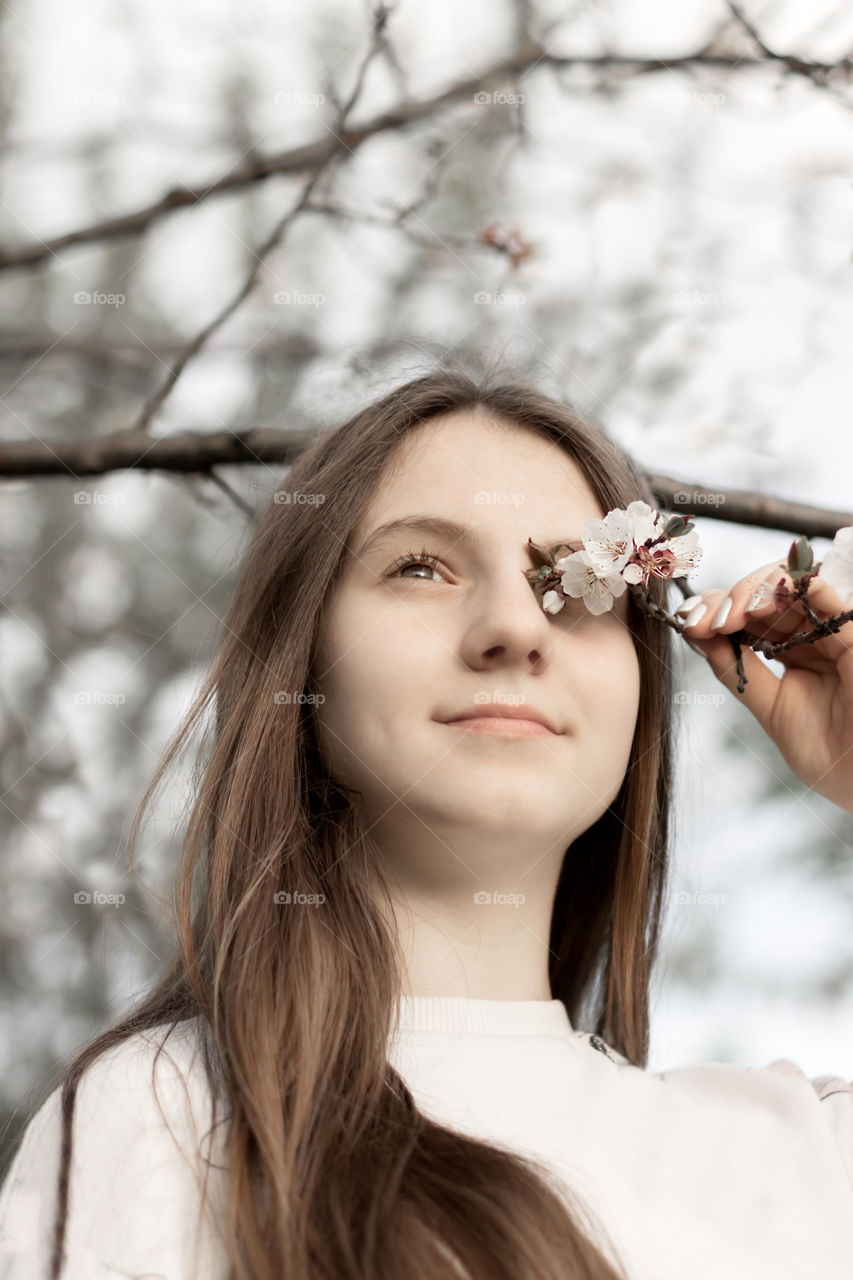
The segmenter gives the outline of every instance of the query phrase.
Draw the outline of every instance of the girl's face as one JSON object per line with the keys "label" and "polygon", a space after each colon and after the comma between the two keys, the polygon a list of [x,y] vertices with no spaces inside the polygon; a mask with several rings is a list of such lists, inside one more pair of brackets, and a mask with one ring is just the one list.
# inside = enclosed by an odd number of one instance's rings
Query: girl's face
{"label": "girl's face", "polygon": [[[351,557],[328,610],[316,657],[317,687],[326,700],[316,707],[321,748],[336,778],[359,789],[372,835],[401,858],[431,835],[465,863],[464,846],[478,834],[497,859],[512,846],[562,851],[615,800],[627,767],[639,703],[639,665],[627,621],[627,592],[603,615],[590,614],[581,600],[568,601],[557,615],[545,614],[522,571],[534,567],[525,545],[529,536],[540,546],[579,541],[585,520],[605,515],[579,467],[560,448],[537,433],[458,411],[426,424],[403,439],[371,508],[350,542]],[[537,737],[480,731],[448,720],[468,710],[501,707],[539,710],[555,729]],[[381,530],[387,523],[419,517],[456,522],[468,536],[436,529]],[[404,554],[413,552],[418,563],[394,568]]]}

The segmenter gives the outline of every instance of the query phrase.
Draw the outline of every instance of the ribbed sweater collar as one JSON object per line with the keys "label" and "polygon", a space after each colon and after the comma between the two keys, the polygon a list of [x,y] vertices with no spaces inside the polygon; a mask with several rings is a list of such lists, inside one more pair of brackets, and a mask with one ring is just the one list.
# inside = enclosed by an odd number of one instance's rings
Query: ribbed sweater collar
{"label": "ribbed sweater collar", "polygon": [[412,1031],[465,1032],[513,1035],[573,1035],[573,1030],[566,1008],[560,1000],[505,1000],[447,996],[412,996],[400,995],[399,999],[400,1015],[400,1029]]}

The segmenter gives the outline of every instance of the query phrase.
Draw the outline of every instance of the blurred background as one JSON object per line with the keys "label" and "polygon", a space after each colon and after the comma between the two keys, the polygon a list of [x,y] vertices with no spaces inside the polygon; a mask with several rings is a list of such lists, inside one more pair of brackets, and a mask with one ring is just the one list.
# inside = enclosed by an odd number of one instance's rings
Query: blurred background
{"label": "blurred background", "polygon": [[[46,441],[59,460],[74,441],[140,429],[155,442],[178,433],[271,428],[302,433],[333,425],[449,349],[499,354],[605,428],[652,473],[853,512],[851,221],[853,10],[841,0],[559,2],[399,3],[152,0],[136,7],[100,0],[72,10],[54,0],[22,0],[0,16],[3,205],[0,209],[0,443]],[[125,838],[144,787],[210,661],[254,518],[281,480],[284,464],[218,465],[210,475],[124,468],[79,478],[58,461],[54,474],[0,478],[0,896],[0,1160],[13,1144],[30,1098],[57,1060],[117,1018],[158,973],[169,937],[166,899],[179,851],[191,762],[174,772],[155,805],[131,875]],[[672,890],[653,1001],[650,1070],[712,1060],[759,1066],[789,1056],[809,1074],[853,1075],[853,818],[801,786],[751,716],[683,643],[679,651],[679,757]],[[690,580],[697,590],[726,585],[787,551],[795,533],[726,522],[723,509],[696,519],[705,556]]]}

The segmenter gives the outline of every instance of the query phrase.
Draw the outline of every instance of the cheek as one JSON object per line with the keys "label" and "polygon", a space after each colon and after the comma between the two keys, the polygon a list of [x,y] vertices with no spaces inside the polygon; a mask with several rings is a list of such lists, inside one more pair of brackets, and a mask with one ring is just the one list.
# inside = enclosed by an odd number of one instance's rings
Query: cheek
{"label": "cheek", "polygon": [[621,753],[627,737],[625,749],[629,750],[638,709],[640,690],[640,674],[639,661],[631,634],[627,629],[618,624],[596,632],[582,651],[571,649],[566,659],[567,680],[571,683],[579,682],[584,697],[587,722],[592,725],[599,724],[604,732],[602,738],[608,739],[614,753]]}
{"label": "cheek", "polygon": [[376,723],[384,721],[405,691],[406,680],[404,656],[373,613],[367,614],[352,607],[344,599],[327,615],[315,652],[315,687],[324,700],[316,707],[316,719],[321,746],[326,757],[340,768],[348,760],[348,773],[357,757],[367,760],[376,754]]}

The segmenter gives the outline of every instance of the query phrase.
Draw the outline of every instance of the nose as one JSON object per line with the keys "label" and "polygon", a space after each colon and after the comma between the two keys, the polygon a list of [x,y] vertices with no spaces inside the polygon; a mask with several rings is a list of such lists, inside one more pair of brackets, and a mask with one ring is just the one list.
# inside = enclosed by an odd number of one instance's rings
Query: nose
{"label": "nose", "polygon": [[517,664],[525,670],[544,661],[553,644],[553,626],[534,594],[522,570],[506,571],[483,583],[472,600],[463,642],[463,655],[467,664],[476,670],[491,666]]}

